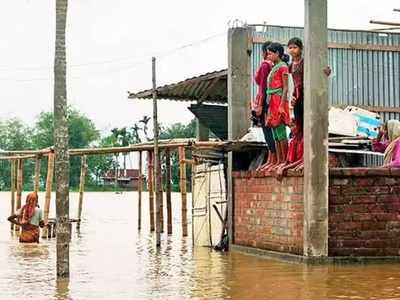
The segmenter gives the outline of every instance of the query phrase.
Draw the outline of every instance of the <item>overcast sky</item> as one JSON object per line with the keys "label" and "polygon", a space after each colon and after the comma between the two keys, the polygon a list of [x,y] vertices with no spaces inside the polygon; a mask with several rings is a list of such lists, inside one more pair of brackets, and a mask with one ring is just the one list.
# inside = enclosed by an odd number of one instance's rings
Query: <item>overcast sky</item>
{"label": "overcast sky", "polygon": [[[151,55],[159,56],[157,84],[171,83],[207,72],[227,68],[227,49],[226,34],[229,20],[239,19],[252,23],[261,23],[265,21],[270,24],[303,26],[303,0],[278,1],[188,0],[148,1],[128,0],[69,0],[67,33],[68,101],[91,118],[101,130],[108,130],[114,127],[130,126],[145,114],[152,115],[151,102],[127,100],[127,91],[138,91],[151,88]],[[53,71],[55,28],[55,0],[0,0],[0,7],[0,97],[1,101],[0,120],[14,117],[22,119],[30,124],[40,112],[52,110],[53,98]],[[328,25],[333,28],[368,29],[380,27],[369,23],[370,19],[400,22],[400,13],[393,12],[393,8],[400,8],[399,0],[381,0],[377,2],[366,0],[329,0]],[[159,116],[161,123],[188,122],[193,116],[186,109],[187,103],[161,101]],[[169,50],[193,43],[193,46],[174,51]]]}

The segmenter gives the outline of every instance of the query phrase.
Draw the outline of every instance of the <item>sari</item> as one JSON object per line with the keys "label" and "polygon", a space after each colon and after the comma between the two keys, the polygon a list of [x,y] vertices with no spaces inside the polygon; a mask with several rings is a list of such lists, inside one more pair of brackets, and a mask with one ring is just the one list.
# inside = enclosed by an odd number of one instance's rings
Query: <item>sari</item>
{"label": "sari", "polygon": [[24,243],[39,243],[39,239],[40,233],[39,227],[31,224],[24,224],[26,225],[21,225],[21,231],[19,239],[19,242]]}
{"label": "sari", "polygon": [[284,104],[284,113],[278,112],[282,102],[283,84],[283,76],[288,73],[288,67],[284,62],[280,62],[274,66],[269,74],[268,78],[267,95],[268,111],[266,123],[269,127],[273,128],[277,128],[281,125],[289,125],[290,123],[289,105],[287,101]]}
{"label": "sari", "polygon": [[400,167],[400,121],[394,120],[389,120],[387,123],[388,136],[389,140],[389,144],[386,149],[384,153],[384,166],[391,167]]}
{"label": "sari", "polygon": [[263,61],[260,66],[256,73],[255,77],[255,81],[258,86],[258,91],[256,97],[256,98],[252,104],[252,110],[254,111],[257,118],[262,118],[264,113],[266,112],[266,103],[265,99],[266,97],[267,79],[272,67],[271,63],[268,61]]}
{"label": "sari", "polygon": [[300,126],[301,130],[303,128],[304,120],[304,100],[303,102],[304,94],[303,89],[304,69],[304,60],[302,59],[297,63],[292,62],[289,66],[289,71],[292,75],[294,83],[294,88],[293,97],[297,100],[293,108],[294,112],[295,123]]}
{"label": "sari", "polygon": [[20,243],[39,243],[40,230],[39,226],[31,224],[32,219],[35,214],[40,213],[38,209],[36,209],[38,201],[38,196],[36,192],[33,192],[28,194],[26,199],[26,203],[21,209],[19,214],[20,216],[21,231],[19,239]]}

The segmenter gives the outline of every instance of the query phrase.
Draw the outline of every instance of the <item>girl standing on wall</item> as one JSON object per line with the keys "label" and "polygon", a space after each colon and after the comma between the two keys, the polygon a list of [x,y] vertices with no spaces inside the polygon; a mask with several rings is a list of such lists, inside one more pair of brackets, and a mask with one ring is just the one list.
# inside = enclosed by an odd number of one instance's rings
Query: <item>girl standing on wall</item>
{"label": "girl standing on wall", "polygon": [[291,57],[291,62],[289,65],[289,71],[292,76],[294,84],[294,91],[292,96],[290,100],[293,107],[294,113],[294,118],[296,125],[301,132],[303,132],[304,116],[303,91],[304,69],[304,63],[302,55],[303,48],[303,44],[300,38],[295,37],[288,40],[288,52]]}
{"label": "girl standing on wall", "polygon": [[266,126],[265,122],[266,116],[268,109],[268,104],[266,100],[267,79],[270,72],[273,66],[271,62],[267,58],[267,49],[271,42],[267,41],[262,46],[262,56],[263,60],[259,68],[256,73],[255,77],[255,81],[258,86],[258,91],[255,99],[252,103],[252,115],[253,125],[262,127],[264,134],[265,139],[268,146],[267,161],[265,164],[260,167],[260,169],[266,168],[271,165],[276,163],[276,154],[275,143],[272,134],[271,128]]}
{"label": "girl standing on wall", "polygon": [[272,129],[273,138],[274,138],[277,157],[277,162],[269,167],[264,169],[269,171],[277,168],[286,161],[288,146],[286,126],[290,125],[290,121],[288,97],[288,67],[286,63],[288,62],[288,56],[284,53],[284,49],[282,45],[278,43],[271,43],[268,47],[268,58],[274,65],[267,79],[267,95],[268,111],[266,121],[266,125]]}

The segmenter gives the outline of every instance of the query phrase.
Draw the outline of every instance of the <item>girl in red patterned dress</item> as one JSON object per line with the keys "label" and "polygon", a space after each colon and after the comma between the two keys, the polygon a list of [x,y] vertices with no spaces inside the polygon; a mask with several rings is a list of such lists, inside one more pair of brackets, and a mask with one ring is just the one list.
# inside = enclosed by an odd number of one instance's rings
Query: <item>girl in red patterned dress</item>
{"label": "girl in red patterned dress", "polygon": [[275,165],[271,166],[268,170],[272,170],[280,167],[280,165],[285,163],[287,155],[288,145],[286,127],[290,125],[290,121],[288,97],[288,65],[287,67],[288,56],[284,52],[283,46],[278,43],[271,43],[268,47],[268,58],[274,65],[267,79],[267,94],[268,112],[266,121],[266,125],[272,129],[273,136],[277,155],[277,161]]}

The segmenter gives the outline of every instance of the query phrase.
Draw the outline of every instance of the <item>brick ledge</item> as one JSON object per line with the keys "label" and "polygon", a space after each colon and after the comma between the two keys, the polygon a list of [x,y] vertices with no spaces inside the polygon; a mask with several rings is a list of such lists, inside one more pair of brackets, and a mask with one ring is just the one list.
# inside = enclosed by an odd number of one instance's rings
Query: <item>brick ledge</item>
{"label": "brick ledge", "polygon": [[331,168],[329,171],[329,175],[332,177],[347,177],[351,176],[355,177],[378,176],[385,176],[400,177],[400,168]]}

